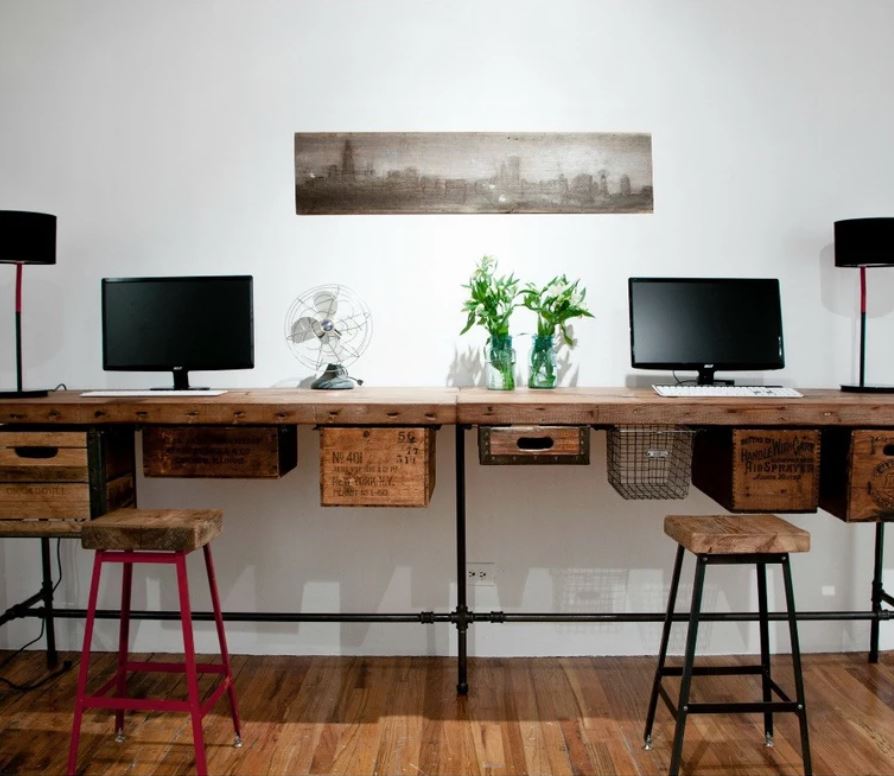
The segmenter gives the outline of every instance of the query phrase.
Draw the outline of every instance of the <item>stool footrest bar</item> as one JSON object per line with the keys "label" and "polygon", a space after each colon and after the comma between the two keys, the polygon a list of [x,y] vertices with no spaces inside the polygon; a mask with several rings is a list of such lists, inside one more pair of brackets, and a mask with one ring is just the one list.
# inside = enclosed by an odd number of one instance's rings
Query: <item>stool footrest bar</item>
{"label": "stool footrest bar", "polygon": [[[128,661],[126,667],[128,671],[156,673],[185,673],[185,662],[151,661]],[[198,673],[202,673],[225,674],[225,668],[222,664],[202,663],[196,663],[196,669]]]}
{"label": "stool footrest bar", "polygon": [[800,713],[801,709],[798,708],[798,704],[791,702],[735,702],[713,703],[689,703],[686,709],[687,714],[737,713],[791,712]]}
{"label": "stool footrest bar", "polygon": [[[751,675],[760,675],[764,672],[762,666],[758,665],[751,665],[747,666],[699,666],[693,667],[691,672],[693,676]],[[678,677],[683,675],[683,666],[666,666],[661,671],[661,677],[667,676]]]}

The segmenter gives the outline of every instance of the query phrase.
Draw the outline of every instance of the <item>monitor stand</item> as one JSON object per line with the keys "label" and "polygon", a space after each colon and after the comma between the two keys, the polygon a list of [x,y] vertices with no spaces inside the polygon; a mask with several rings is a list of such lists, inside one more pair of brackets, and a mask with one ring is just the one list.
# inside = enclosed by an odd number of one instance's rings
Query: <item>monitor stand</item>
{"label": "monitor stand", "polygon": [[705,385],[728,386],[734,385],[734,380],[726,379],[715,379],[715,367],[711,366],[700,366],[698,370],[697,385]]}
{"label": "monitor stand", "polygon": [[[189,381],[188,370],[179,367],[172,370],[173,376],[173,390],[181,391],[190,391],[188,390],[204,391],[211,390],[207,387],[190,386]],[[155,387],[150,390],[166,391],[164,390],[172,390],[170,387]]]}

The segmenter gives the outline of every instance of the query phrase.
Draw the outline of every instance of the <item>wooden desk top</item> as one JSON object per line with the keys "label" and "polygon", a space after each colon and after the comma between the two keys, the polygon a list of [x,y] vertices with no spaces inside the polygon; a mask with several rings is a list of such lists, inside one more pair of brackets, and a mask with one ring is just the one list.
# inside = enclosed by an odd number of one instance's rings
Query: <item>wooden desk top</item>
{"label": "wooden desk top", "polygon": [[836,425],[873,427],[894,425],[894,395],[844,393],[838,390],[800,390],[804,398],[781,399],[721,398],[669,398],[657,396],[651,388],[568,388],[549,390],[518,389],[512,392],[498,392],[480,388],[461,388],[458,397],[457,422],[471,424],[586,424],[603,426],[631,424],[721,425],[728,426],[817,426]]}
{"label": "wooden desk top", "polygon": [[80,397],[80,391],[56,392],[43,399],[0,400],[0,423],[54,425],[138,424],[287,425],[337,425],[568,424],[607,425],[663,423],[687,425],[830,426],[894,427],[894,395],[847,394],[836,390],[802,390],[806,398],[786,399],[700,398],[692,399],[658,397],[651,389],[605,388],[563,388],[552,390],[489,391],[483,388],[408,387],[402,388],[363,387],[347,391],[321,391],[281,388],[233,389],[220,396],[112,398]]}
{"label": "wooden desk top", "polygon": [[364,425],[450,425],[456,422],[457,388],[367,388],[363,387],[351,390],[331,391],[289,388],[232,389],[218,396],[108,398],[80,396],[81,391],[61,391],[39,399],[0,400],[0,423],[59,424],[85,425],[111,423],[146,424],[277,425],[357,424]]}

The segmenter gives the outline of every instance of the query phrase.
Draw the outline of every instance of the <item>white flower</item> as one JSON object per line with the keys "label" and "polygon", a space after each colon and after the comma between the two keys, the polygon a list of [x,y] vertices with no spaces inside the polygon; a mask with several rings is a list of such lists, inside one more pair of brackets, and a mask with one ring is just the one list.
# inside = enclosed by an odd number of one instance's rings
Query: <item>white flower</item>
{"label": "white flower", "polygon": [[549,285],[546,290],[545,297],[554,297],[560,295],[564,291],[565,287],[562,283],[557,281]]}

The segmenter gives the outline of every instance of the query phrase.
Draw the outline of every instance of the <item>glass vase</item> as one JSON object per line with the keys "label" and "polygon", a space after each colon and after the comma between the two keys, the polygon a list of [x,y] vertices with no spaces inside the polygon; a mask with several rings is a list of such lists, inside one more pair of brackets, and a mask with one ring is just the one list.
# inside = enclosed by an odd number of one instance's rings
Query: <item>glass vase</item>
{"label": "glass vase", "polygon": [[555,388],[557,381],[557,360],[555,343],[553,335],[534,335],[530,355],[530,366],[528,386],[532,388],[545,389]]}
{"label": "glass vase", "polygon": [[515,386],[514,370],[515,366],[515,352],[512,347],[512,336],[491,336],[486,348],[486,384],[488,389],[495,390],[513,390]]}

